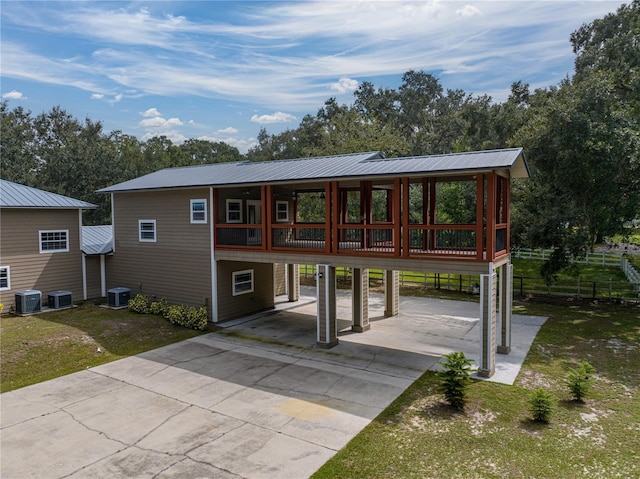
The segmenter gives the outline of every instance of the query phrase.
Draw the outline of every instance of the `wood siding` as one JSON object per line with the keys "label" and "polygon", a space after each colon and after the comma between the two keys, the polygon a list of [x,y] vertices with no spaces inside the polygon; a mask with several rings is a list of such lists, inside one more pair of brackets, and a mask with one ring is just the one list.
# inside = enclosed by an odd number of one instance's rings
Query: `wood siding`
{"label": "wood siding", "polygon": [[[272,308],[274,307],[274,275],[273,264],[267,263],[257,263],[239,262],[217,261],[217,268],[218,321],[225,321]],[[254,270],[254,292],[233,296],[233,272]]]}
{"label": "wood siding", "polygon": [[[10,282],[11,290],[0,291],[0,300],[4,305],[4,312],[10,311],[14,307],[16,291],[33,289],[42,291],[43,305],[46,305],[48,292],[59,290],[67,290],[72,292],[74,302],[83,300],[82,263],[82,254],[80,248],[80,222],[78,210],[48,209],[19,209],[3,208],[0,215],[0,266],[10,266]],[[47,253],[40,253],[39,230],[68,230],[69,252]]]}
{"label": "wood siding", "polygon": [[[156,192],[124,193],[114,194],[114,255],[107,260],[107,289],[118,287],[129,287],[133,295],[141,293],[158,300],[164,298],[171,304],[186,304],[192,306],[211,305],[211,259],[210,216],[205,224],[190,224],[190,199],[207,199],[207,212],[211,211],[208,189],[195,189]],[[139,242],[138,220],[156,220],[156,242]]]}
{"label": "wood siding", "polygon": [[275,296],[285,295],[287,292],[286,270],[287,264],[279,263],[274,265],[274,282],[275,280],[274,288],[274,292]]}
{"label": "wood siding", "polygon": [[85,257],[86,265],[87,296],[87,299],[101,298],[101,283],[100,260],[100,255],[93,255]]}

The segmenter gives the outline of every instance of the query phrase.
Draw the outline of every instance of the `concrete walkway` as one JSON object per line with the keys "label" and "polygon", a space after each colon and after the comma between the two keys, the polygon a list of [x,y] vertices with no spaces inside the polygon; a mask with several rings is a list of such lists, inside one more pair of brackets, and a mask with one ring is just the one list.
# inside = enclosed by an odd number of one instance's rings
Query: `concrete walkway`
{"label": "concrete walkway", "polygon": [[[476,356],[479,333],[474,336],[478,304],[415,298],[401,298],[400,317],[381,319],[382,297],[371,295],[372,330],[364,334],[341,333],[339,346],[327,351],[315,349],[315,305],[308,289],[307,295],[292,309],[279,309],[230,324],[222,333],[213,333],[1,395],[1,478],[112,478],[116,477],[193,478],[307,478],[329,459],[445,353],[457,349]],[[544,318],[515,318],[514,323],[514,352],[503,357],[498,370],[507,379],[519,370],[518,358],[523,358]],[[340,292],[338,313],[343,327],[349,326],[350,304],[348,292]]]}

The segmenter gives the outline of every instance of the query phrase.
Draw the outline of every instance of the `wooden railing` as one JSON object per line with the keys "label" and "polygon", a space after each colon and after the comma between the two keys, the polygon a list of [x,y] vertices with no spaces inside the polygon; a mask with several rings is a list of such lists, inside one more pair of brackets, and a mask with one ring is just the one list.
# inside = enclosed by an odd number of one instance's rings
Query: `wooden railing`
{"label": "wooden railing", "polygon": [[[334,225],[332,230],[325,224],[273,224],[266,228],[261,224],[220,224],[215,227],[215,247],[222,249],[239,249],[280,251],[375,256],[391,256],[411,258],[444,257],[456,257],[462,259],[486,260],[501,257],[508,254],[508,228],[506,224],[497,225],[494,235],[494,251],[492,255],[484,251],[486,247],[485,230],[473,224],[452,224],[424,225],[412,224],[398,232],[395,225],[388,223],[369,225],[356,224]],[[269,239],[269,243],[265,245],[264,230]],[[479,230],[483,237],[478,241]]]}

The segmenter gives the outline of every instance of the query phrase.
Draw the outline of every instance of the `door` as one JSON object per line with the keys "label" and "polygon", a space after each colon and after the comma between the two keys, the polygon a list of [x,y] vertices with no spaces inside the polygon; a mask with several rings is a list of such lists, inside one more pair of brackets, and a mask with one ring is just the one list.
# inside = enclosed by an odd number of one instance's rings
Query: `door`
{"label": "door", "polygon": [[[250,225],[261,225],[261,201],[259,200],[247,200],[247,224]],[[247,245],[261,245],[261,234],[262,230],[260,226],[252,228],[250,226],[247,230]]]}

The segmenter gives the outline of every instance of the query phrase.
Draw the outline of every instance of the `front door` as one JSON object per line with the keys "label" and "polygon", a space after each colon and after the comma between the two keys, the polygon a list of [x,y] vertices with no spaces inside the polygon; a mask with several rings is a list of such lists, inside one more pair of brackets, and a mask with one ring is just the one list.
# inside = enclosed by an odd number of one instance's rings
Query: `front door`
{"label": "front door", "polygon": [[249,227],[247,230],[247,244],[252,245],[261,244],[261,200],[247,200],[247,225],[259,225],[254,228]]}

